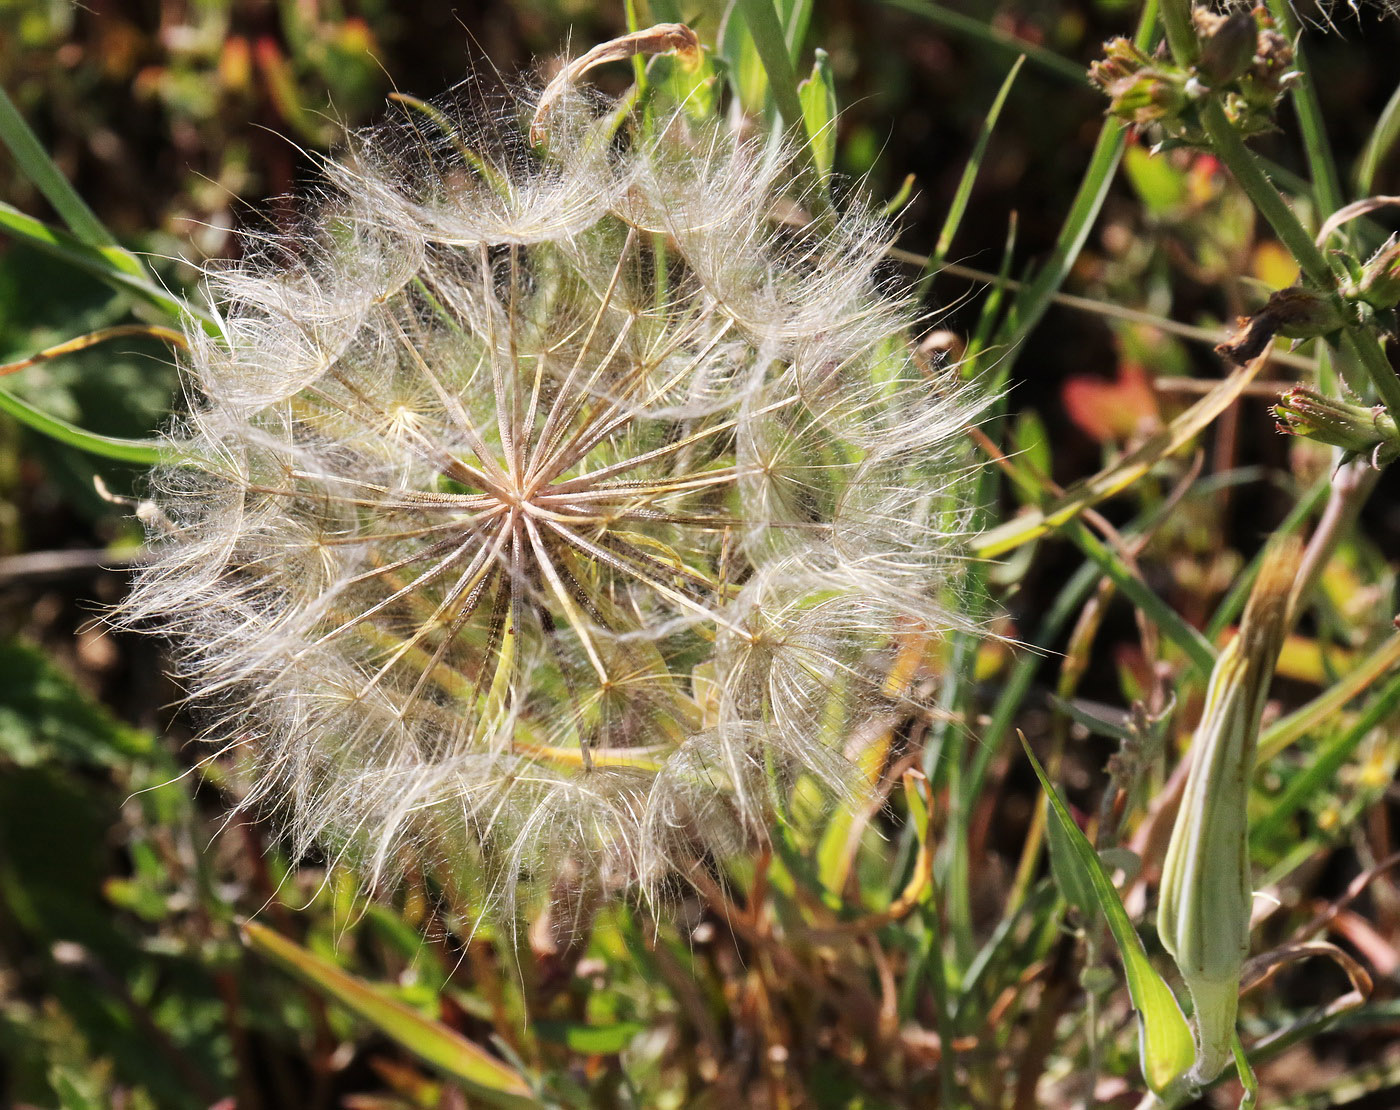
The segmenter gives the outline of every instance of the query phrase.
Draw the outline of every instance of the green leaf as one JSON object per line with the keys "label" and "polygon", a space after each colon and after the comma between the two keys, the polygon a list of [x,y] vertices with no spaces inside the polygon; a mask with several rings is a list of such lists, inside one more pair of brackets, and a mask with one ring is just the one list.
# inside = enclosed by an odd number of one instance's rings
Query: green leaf
{"label": "green leaf", "polygon": [[1088,839],[1078,827],[1022,735],[1022,745],[1044,791],[1054,823],[1058,823],[1063,847],[1062,864],[1072,873],[1075,891],[1092,890],[1093,902],[1104,915],[1123,961],[1132,1003],[1140,1018],[1141,1064],[1149,1088],[1160,1094],[1174,1087],[1194,1064],[1195,1047],[1190,1028],[1172,991],[1152,964],[1117,892]]}
{"label": "green leaf", "polygon": [[823,181],[829,177],[834,163],[836,144],[836,118],[838,110],[833,78],[826,51],[818,48],[810,76],[799,84],[798,91],[808,141],[817,170]]}
{"label": "green leaf", "polygon": [[1324,218],[1341,208],[1345,202],[1339,175],[1325,128],[1321,106],[1317,97],[1312,71],[1302,44],[1299,26],[1288,0],[1268,0],[1268,8],[1280,33],[1294,43],[1293,69],[1300,76],[1291,84],[1290,94],[1297,118],[1313,188],[1320,209],[1319,218]]}
{"label": "green leaf", "polygon": [[1097,896],[1091,880],[1074,853],[1074,845],[1061,822],[1053,818],[1047,822],[1046,830],[1051,870],[1055,884],[1061,895],[1086,921],[1094,919],[1097,903]]}
{"label": "green leaf", "polygon": [[[740,12],[765,73],[774,103],[787,128],[795,130],[801,128],[804,114],[786,31],[771,0],[737,0],[736,11]],[[809,187],[809,201],[818,220],[829,217],[830,199],[822,183],[815,150],[809,141],[799,144],[805,160]]]}
{"label": "green leaf", "polygon": [[970,196],[988,147],[991,136],[1012,87],[1025,61],[1024,53],[1012,65],[983,121],[976,142],[967,162],[945,219],[932,255],[927,265],[927,272],[932,275],[942,266],[965,213]]}
{"label": "green leaf", "polygon": [[1020,468],[1042,478],[1053,473],[1053,460],[1048,432],[1042,419],[1034,409],[1028,408],[1016,415],[1011,428],[1012,452],[1020,462]]}
{"label": "green leaf", "polygon": [[140,302],[154,306],[171,319],[178,321],[187,316],[197,318],[211,334],[218,334],[214,319],[208,311],[169,292],[148,277],[131,273],[124,260],[128,255],[119,248],[90,245],[7,204],[0,202],[0,232],[22,240],[96,277]]}
{"label": "green leaf", "polygon": [[148,466],[179,460],[165,444],[157,440],[137,440],[101,435],[86,431],[62,419],[43,412],[7,390],[0,388],[0,410],[32,429],[69,446],[112,460]]}
{"label": "green leaf", "polygon": [[1183,203],[1187,195],[1187,185],[1184,173],[1173,166],[1169,158],[1152,152],[1140,145],[1132,145],[1126,150],[1123,164],[1126,178],[1150,214],[1159,216]]}
{"label": "green leaf", "polygon": [[58,1097],[60,1110],[101,1110],[103,1104],[92,1090],[92,1079],[79,1076],[74,1068],[55,1064],[49,1071],[49,1080],[55,1093]]}
{"label": "green leaf", "polygon": [[1202,634],[1192,627],[1162,599],[1109,548],[1094,537],[1079,520],[1068,522],[1063,531],[1159,629],[1165,636],[1180,648],[1201,676],[1209,676],[1215,664],[1216,652]]}
{"label": "green leaf", "polygon": [[[1126,132],[1116,119],[1108,118],[1102,126],[1083,179],[1059,234],[1052,254],[1034,278],[1018,296],[998,336],[997,342],[1011,348],[1010,356],[1001,360],[998,375],[1004,380],[1025,339],[1036,327],[1059,291],[1078,257],[1107,196],[1126,142]],[[1149,0],[1142,9],[1133,41],[1141,48],[1148,48],[1155,34],[1158,3]]]}
{"label": "green leaf", "polygon": [[114,766],[151,754],[155,747],[152,735],[123,724],[83,693],[71,677],[50,661],[40,649],[20,639],[0,641],[0,757],[26,767],[55,757],[91,765]]}
{"label": "green leaf", "polygon": [[1392,678],[1354,724],[1321,751],[1313,754],[1308,764],[1273,803],[1269,811],[1253,823],[1250,832],[1251,841],[1260,844],[1267,842],[1268,838],[1282,832],[1285,824],[1298,810],[1319,799],[1324,799],[1337,780],[1338,773],[1362,742],[1382,723],[1391,718],[1396,706],[1400,704],[1400,678]]}
{"label": "green leaf", "polygon": [[534,1023],[534,1029],[542,1041],[565,1046],[574,1052],[587,1055],[611,1055],[622,1051],[638,1033],[647,1028],[642,1022],[625,1021],[602,1025],[592,1025],[570,1022],[541,1020]]}
{"label": "green leaf", "polygon": [[118,247],[116,241],[74,189],[48,155],[5,91],[0,87],[0,137],[14,158],[19,169],[42,193],[77,239],[92,247],[111,248],[110,255],[113,264],[132,276],[145,278],[145,269],[136,257]]}
{"label": "green leaf", "polygon": [[517,1107],[540,1105],[527,1081],[516,1071],[448,1027],[435,1022],[270,929],[253,921],[241,926],[242,937],[250,947],[320,993],[337,1002],[431,1066],[463,1085],[469,1094],[491,1105]]}
{"label": "green leaf", "polygon": [[1385,106],[1369,136],[1354,172],[1358,195],[1369,196],[1373,192],[1375,178],[1380,166],[1400,138],[1400,86],[1398,86]]}

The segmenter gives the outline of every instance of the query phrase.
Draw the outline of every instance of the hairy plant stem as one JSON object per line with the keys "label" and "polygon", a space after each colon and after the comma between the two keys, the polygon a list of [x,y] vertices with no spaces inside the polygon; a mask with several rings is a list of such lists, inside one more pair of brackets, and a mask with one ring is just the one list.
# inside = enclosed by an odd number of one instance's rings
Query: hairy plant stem
{"label": "hairy plant stem", "polygon": [[1254,155],[1228,120],[1218,101],[1206,100],[1200,104],[1200,117],[1216,153],[1231,171],[1237,181],[1292,255],[1308,281],[1331,298],[1338,310],[1348,321],[1344,326],[1344,333],[1388,410],[1393,413],[1400,412],[1400,380],[1375,335],[1364,326],[1351,320],[1348,308],[1337,291],[1335,277],[1326,259],[1281,195],[1267,178]]}
{"label": "hairy plant stem", "polygon": [[1196,64],[1200,54],[1200,44],[1193,24],[1190,0],[1163,0],[1161,10],[1164,30],[1173,57],[1180,66],[1188,67]]}
{"label": "hairy plant stem", "polygon": [[[1226,164],[1238,183],[1296,261],[1304,277],[1320,291],[1328,295],[1347,322],[1343,331],[1388,410],[1400,414],[1400,380],[1372,331],[1353,321],[1337,290],[1335,276],[1325,256],[1273,184],[1236,129],[1231,125],[1219,101],[1207,96],[1198,103],[1198,116],[1216,155]],[[1164,0],[1162,7],[1163,23],[1170,48],[1177,63],[1187,68],[1198,61],[1201,47],[1192,22],[1189,0]]]}

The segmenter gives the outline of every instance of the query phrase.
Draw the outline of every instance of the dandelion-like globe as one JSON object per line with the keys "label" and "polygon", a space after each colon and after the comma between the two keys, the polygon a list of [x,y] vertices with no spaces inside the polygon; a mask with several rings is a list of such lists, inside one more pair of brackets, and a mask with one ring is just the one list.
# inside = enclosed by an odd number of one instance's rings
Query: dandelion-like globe
{"label": "dandelion-like globe", "polygon": [[246,261],[210,271],[220,333],[190,329],[191,409],[175,435],[189,463],[158,473],[152,560],[138,573],[129,616],[171,631],[190,696],[210,712],[210,735],[248,755],[249,799],[279,814],[300,852],[314,845],[378,878],[410,866],[448,871],[484,899],[514,905],[522,892],[648,884],[675,866],[761,841],[788,791],[804,777],[846,791],[869,721],[919,703],[895,657],[946,630],[956,567],[948,537],[962,528],[956,436],[968,413],[956,376],[916,358],[909,339],[913,305],[878,281],[890,232],[883,219],[852,212],[819,227],[797,221],[790,148],[677,116],[644,121],[558,85],[487,125],[443,107],[407,106],[400,121],[359,137],[331,164],[302,234],[268,237]]}

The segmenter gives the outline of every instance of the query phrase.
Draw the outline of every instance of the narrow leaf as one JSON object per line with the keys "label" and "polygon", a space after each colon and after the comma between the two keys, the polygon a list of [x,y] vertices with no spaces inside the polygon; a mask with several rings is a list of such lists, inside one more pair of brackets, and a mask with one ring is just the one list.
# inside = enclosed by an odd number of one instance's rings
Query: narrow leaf
{"label": "narrow leaf", "polygon": [[965,213],[972,190],[984,159],[991,136],[1012,87],[1026,59],[1026,55],[1022,53],[1011,66],[983,122],[973,149],[966,164],[927,267],[929,273],[936,272],[943,264]]}
{"label": "narrow leaf", "polygon": [[0,389],[0,412],[6,413],[27,426],[55,440],[95,455],[123,462],[149,466],[174,460],[165,444],[156,440],[135,440],[101,435],[84,430],[62,419],[43,412],[7,390]]}
{"label": "narrow leaf", "polygon": [[1114,552],[1092,535],[1077,519],[1066,526],[1065,533],[1159,629],[1163,634],[1180,648],[1201,676],[1209,676],[1216,660],[1216,651],[1200,632],[1191,626],[1138,576],[1129,569]]}
{"label": "narrow leaf", "polygon": [[[1016,300],[998,336],[998,342],[1011,348],[1011,357],[1003,360],[999,371],[1004,379],[1025,338],[1035,329],[1060,289],[1078,257],[1108,194],[1126,143],[1126,131],[1116,119],[1108,118],[1102,126],[1087,168],[1050,257]],[[1141,11],[1133,42],[1140,48],[1147,49],[1156,34],[1157,0],[1148,0]]]}
{"label": "narrow leaf", "polygon": [[1259,737],[1258,764],[1262,766],[1299,738],[1316,728],[1333,723],[1351,700],[1380,681],[1400,663],[1400,632],[1387,639],[1374,653],[1352,668],[1334,684],[1316,698],[1271,725]]}
{"label": "narrow leaf", "polygon": [[635,1036],[647,1027],[640,1022],[625,1021],[604,1025],[591,1025],[573,1022],[540,1020],[534,1023],[535,1031],[544,1042],[562,1045],[577,1053],[588,1055],[609,1055],[621,1052]]}
{"label": "narrow leaf", "polygon": [[401,1002],[384,996],[380,991],[259,923],[247,922],[241,926],[242,937],[250,947],[320,993],[337,1002],[430,1065],[463,1085],[469,1094],[491,1105],[516,1107],[538,1105],[530,1086],[517,1071],[490,1055],[447,1026],[430,1020]]}
{"label": "narrow leaf", "polygon": [[1357,193],[1363,196],[1373,193],[1375,177],[1380,166],[1400,138],[1400,86],[1398,86],[1387,103],[1370,134],[1356,167],[1355,174]]}
{"label": "narrow leaf", "polygon": [[1188,444],[1238,397],[1268,359],[1266,353],[1239,368],[1164,428],[1121,459],[1098,473],[1069,487],[1058,502],[1044,510],[1034,509],[984,533],[972,542],[972,550],[978,557],[993,558],[1046,534],[1075,518],[1084,510],[1127,488],[1146,474],[1159,462]]}
{"label": "narrow leaf", "polygon": [[22,240],[129,295],[142,302],[154,306],[173,319],[178,320],[187,315],[198,318],[212,335],[217,333],[212,316],[205,310],[169,292],[148,277],[132,274],[123,261],[127,254],[119,248],[92,246],[7,204],[0,202],[0,232]]}
{"label": "narrow leaf", "polygon": [[44,196],[78,240],[93,247],[111,248],[112,263],[132,276],[145,277],[144,267],[136,257],[118,247],[116,241],[78,194],[49,156],[4,89],[0,87],[0,139],[9,150],[19,169]]}
{"label": "narrow leaf", "polygon": [[[786,126],[801,138],[804,114],[798,91],[798,82],[790,55],[785,31],[771,0],[737,0],[737,4],[768,80],[774,103]],[[801,144],[811,185],[808,199],[817,218],[827,218],[830,200],[822,184],[815,151],[809,141]]]}
{"label": "narrow leaf", "polygon": [[826,51],[818,49],[810,76],[800,83],[798,91],[808,142],[819,174],[823,180],[828,178],[833,167],[836,147],[835,121],[837,113],[837,103],[833,78]]}
{"label": "narrow leaf", "polygon": [[1194,1062],[1195,1048],[1190,1029],[1173,992],[1151,963],[1117,892],[1088,839],[1078,827],[1022,735],[1021,742],[1041,785],[1068,850],[1061,862],[1076,872],[1075,889],[1092,888],[1098,908],[1102,911],[1123,960],[1131,1001],[1140,1018],[1142,1068],[1149,1087],[1159,1094],[1173,1088]]}

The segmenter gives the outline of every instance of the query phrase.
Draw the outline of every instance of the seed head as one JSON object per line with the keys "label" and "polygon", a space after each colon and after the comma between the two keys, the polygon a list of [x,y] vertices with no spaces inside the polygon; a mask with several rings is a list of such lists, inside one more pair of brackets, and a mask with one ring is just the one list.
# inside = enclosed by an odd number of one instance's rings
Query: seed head
{"label": "seed head", "polygon": [[280,815],[297,851],[315,845],[360,867],[371,881],[411,865],[446,872],[485,902],[514,906],[523,892],[653,882],[675,864],[750,847],[765,836],[788,788],[804,777],[847,791],[861,723],[917,700],[888,679],[896,650],[949,628],[958,570],[949,539],[963,529],[957,435],[970,410],[954,371],[932,378],[910,355],[911,302],[881,272],[889,226],[857,210],[819,230],[774,219],[793,210],[791,149],[675,117],[647,127],[618,108],[554,87],[531,140],[528,98],[488,123],[446,106],[413,106],[330,162],[302,234],[268,236],[249,259],[208,273],[222,334],[190,333],[191,410],[174,434],[197,464],[159,472],[153,561],[140,572],[126,616],[170,631],[191,696],[210,713],[210,735],[248,755],[250,798]]}

